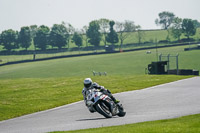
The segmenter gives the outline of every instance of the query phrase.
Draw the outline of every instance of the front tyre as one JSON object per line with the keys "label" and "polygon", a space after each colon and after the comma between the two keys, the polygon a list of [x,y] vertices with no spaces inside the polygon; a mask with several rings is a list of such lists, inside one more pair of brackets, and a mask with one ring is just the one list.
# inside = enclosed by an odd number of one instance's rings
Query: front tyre
{"label": "front tyre", "polygon": [[112,114],[109,109],[109,106],[103,102],[98,102],[100,103],[96,104],[96,108],[97,112],[98,112],[104,116],[104,117],[108,118],[112,118]]}

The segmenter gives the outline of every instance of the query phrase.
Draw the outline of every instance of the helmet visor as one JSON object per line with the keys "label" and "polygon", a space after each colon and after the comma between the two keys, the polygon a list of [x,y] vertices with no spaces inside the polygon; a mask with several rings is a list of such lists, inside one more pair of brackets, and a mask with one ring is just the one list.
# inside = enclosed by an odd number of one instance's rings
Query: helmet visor
{"label": "helmet visor", "polygon": [[84,84],[84,86],[85,88],[89,88],[90,87],[92,83],[88,83],[90,84]]}

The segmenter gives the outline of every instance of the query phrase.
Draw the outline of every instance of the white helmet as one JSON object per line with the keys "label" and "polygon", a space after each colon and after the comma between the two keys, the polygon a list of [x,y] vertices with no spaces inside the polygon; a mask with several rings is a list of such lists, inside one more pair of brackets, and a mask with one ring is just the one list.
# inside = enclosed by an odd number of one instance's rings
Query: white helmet
{"label": "white helmet", "polygon": [[92,82],[91,78],[86,78],[84,81],[84,86],[87,90],[88,89],[92,86]]}

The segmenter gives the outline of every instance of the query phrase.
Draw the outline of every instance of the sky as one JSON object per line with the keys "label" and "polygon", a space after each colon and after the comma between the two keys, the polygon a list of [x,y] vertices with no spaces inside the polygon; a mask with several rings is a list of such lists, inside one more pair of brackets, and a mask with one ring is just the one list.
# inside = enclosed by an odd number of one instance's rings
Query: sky
{"label": "sky", "polygon": [[104,18],[122,22],[126,20],[134,21],[136,25],[140,25],[144,29],[158,29],[162,28],[155,24],[155,20],[160,12],[166,11],[174,13],[176,17],[194,19],[200,21],[200,0],[0,0],[0,33],[5,30],[11,29],[19,31],[21,27],[25,26],[36,25],[45,25],[51,28],[55,24],[61,24],[62,22],[69,23],[76,29],[80,29],[86,25],[88,26],[90,21]]}

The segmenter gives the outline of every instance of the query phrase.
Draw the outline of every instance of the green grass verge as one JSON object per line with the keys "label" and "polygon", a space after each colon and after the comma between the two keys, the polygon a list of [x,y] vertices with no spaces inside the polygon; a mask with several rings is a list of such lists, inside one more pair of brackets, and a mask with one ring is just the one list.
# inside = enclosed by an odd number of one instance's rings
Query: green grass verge
{"label": "green grass verge", "polygon": [[[82,93],[81,93],[83,86],[83,77],[70,77],[66,78],[30,78],[8,79],[0,79],[0,120],[3,120],[16,117],[35,112],[48,109],[59,106],[71,103],[82,100]],[[137,75],[139,76],[114,76],[98,77],[94,77],[93,80],[104,86],[109,89],[114,93],[126,91],[142,89],[148,87],[173,81],[181,79],[191,77],[189,76],[175,76],[171,75],[161,76]]]}
{"label": "green grass verge", "polygon": [[[122,76],[133,75],[140,75],[145,73],[145,69],[150,62],[156,60],[156,50],[152,49],[150,54],[146,54],[146,50],[131,52],[113,54],[109,54],[90,56],[79,57],[60,59],[44,61],[35,62],[4,66],[0,67],[0,79],[13,78],[11,79],[22,78],[38,78],[59,77],[73,77],[75,76],[88,77],[92,76],[92,71],[102,72],[106,72],[110,75],[118,75]],[[193,69],[200,70],[200,64],[199,62],[200,54],[199,50],[185,51],[184,52],[184,48],[189,46],[178,46],[180,47],[162,48],[158,49],[158,54],[162,53],[166,55],[168,54],[175,55],[179,52],[179,69]],[[175,62],[175,58],[171,58],[170,69],[175,69],[176,67]]]}
{"label": "green grass verge", "polygon": [[54,132],[52,133],[95,133],[93,132],[98,133],[106,132],[113,133],[199,133],[200,131],[200,114],[196,114],[198,115],[194,115],[186,116],[178,118],[165,120],[162,120],[147,122],[133,124],[129,124],[125,125],[108,127],[91,129],[82,130],[72,131]]}

